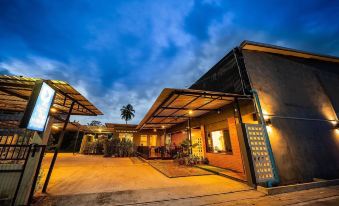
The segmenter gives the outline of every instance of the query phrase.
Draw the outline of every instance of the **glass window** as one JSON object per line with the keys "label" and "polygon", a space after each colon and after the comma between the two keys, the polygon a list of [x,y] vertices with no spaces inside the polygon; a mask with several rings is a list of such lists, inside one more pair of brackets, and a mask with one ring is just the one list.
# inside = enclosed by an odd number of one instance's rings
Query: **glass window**
{"label": "glass window", "polygon": [[140,146],[147,146],[147,135],[141,135],[140,138]]}
{"label": "glass window", "polygon": [[150,135],[150,146],[156,146],[157,136],[158,135]]}
{"label": "glass window", "polygon": [[207,134],[207,152],[221,153],[224,152],[228,153],[232,153],[231,141],[230,138],[229,131],[227,130],[220,130],[216,131],[210,132]]}
{"label": "glass window", "polygon": [[128,139],[133,142],[133,133],[119,133],[119,136],[120,140],[125,139],[127,140]]}
{"label": "glass window", "polygon": [[165,140],[165,144],[168,145],[172,144],[171,143],[171,134],[166,134]]}

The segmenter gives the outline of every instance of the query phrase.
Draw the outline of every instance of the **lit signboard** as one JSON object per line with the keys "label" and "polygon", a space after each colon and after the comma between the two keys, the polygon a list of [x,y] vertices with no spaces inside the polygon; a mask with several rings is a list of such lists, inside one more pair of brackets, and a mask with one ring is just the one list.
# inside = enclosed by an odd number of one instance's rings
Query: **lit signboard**
{"label": "lit signboard", "polygon": [[51,106],[54,98],[55,92],[55,90],[45,83],[41,82],[36,85],[34,89],[26,110],[22,121],[21,126],[26,128],[29,129],[37,131],[43,131],[47,120],[50,109]]}

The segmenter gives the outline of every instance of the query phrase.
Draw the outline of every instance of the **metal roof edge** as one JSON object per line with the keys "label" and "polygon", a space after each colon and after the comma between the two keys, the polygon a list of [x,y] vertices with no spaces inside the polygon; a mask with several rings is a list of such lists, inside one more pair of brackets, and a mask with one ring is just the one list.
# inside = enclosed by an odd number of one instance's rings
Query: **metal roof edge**
{"label": "metal roof edge", "polygon": [[[293,56],[301,58],[308,58],[331,62],[339,63],[339,57],[328,55],[310,52],[296,49],[279,46],[265,43],[261,43],[253,41],[245,40],[239,45],[240,49],[256,51],[279,54],[287,56]],[[262,49],[266,47],[266,51]]]}

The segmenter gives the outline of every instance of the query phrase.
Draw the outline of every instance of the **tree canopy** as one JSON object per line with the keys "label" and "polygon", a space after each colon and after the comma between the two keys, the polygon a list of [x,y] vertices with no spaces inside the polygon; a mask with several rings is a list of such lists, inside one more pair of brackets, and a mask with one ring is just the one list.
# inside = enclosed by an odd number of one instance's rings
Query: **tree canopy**
{"label": "tree canopy", "polygon": [[125,119],[125,121],[127,125],[127,121],[132,120],[130,119],[134,118],[135,114],[134,115],[135,111],[132,105],[130,104],[128,104],[124,106],[120,109],[121,113],[121,117],[124,121]]}

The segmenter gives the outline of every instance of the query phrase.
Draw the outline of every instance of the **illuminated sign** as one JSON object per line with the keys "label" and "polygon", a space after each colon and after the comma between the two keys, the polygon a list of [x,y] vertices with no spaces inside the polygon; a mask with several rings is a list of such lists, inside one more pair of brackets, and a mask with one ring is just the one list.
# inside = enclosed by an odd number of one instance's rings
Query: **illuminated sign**
{"label": "illuminated sign", "polygon": [[21,125],[21,127],[25,127],[32,130],[39,131],[43,131],[47,120],[50,109],[51,106],[54,98],[55,92],[55,90],[45,83],[44,82],[41,82],[37,83],[33,91],[25,112]]}

